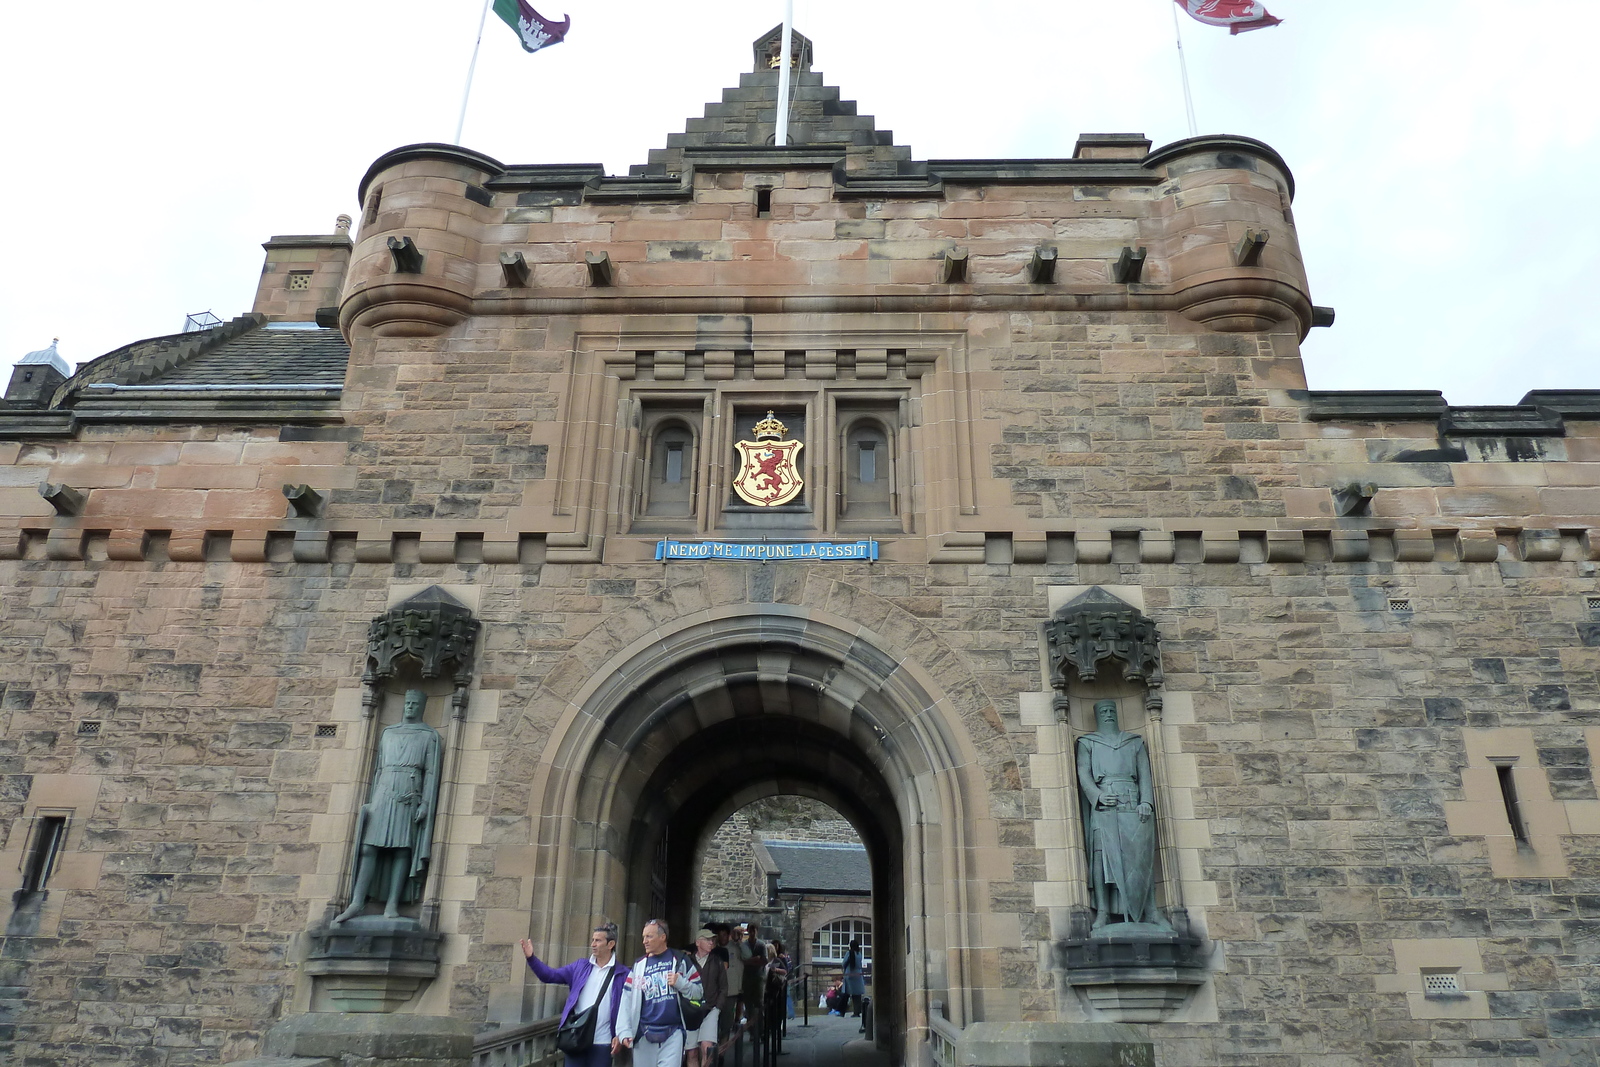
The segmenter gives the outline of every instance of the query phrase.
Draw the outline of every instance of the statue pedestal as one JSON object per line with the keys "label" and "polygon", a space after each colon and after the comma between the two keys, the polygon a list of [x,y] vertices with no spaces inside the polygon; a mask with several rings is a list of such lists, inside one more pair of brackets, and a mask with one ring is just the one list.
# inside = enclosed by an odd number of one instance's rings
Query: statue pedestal
{"label": "statue pedestal", "polygon": [[404,1005],[438,974],[442,934],[425,930],[415,920],[407,918],[386,919],[381,916],[361,916],[310,933],[311,949],[303,969],[313,977],[312,1004],[313,1012],[349,1013],[393,1013]]}
{"label": "statue pedestal", "polygon": [[1145,924],[1119,924],[1098,930],[1093,937],[1063,939],[1055,945],[1056,964],[1066,982],[1096,1017],[1123,1023],[1159,1022],[1176,1012],[1208,975],[1207,955],[1202,939]]}

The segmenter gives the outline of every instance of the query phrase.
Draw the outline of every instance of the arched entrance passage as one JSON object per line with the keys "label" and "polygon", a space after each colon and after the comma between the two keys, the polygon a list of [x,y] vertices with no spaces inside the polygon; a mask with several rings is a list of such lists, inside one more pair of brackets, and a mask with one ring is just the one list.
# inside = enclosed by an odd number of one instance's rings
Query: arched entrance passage
{"label": "arched entrance passage", "polygon": [[[616,655],[596,661],[550,742],[535,791],[538,867],[531,932],[555,953],[584,944],[591,916],[606,915],[627,923],[632,938],[658,897],[666,899],[667,919],[684,924],[696,906],[693,864],[697,847],[731,810],[760,796],[791,793],[823,800],[853,822],[868,847],[874,870],[880,1034],[900,1059],[916,1059],[926,1038],[929,1003],[937,999],[958,1026],[973,1018],[985,886],[976,871],[976,852],[997,846],[973,746],[929,669],[858,625],[793,605],[746,606],[643,637]],[[947,650],[929,636],[918,655],[952,661]]]}
{"label": "arched entrance passage", "polygon": [[[761,713],[723,721],[695,735],[664,761],[644,795],[661,799],[642,806],[630,833],[629,918],[643,925],[644,913],[634,914],[642,900],[646,912],[658,907],[676,932],[697,927],[700,891],[697,864],[705,842],[732,812],[754,800],[777,795],[806,795],[828,804],[851,822],[861,836],[872,865],[876,961],[873,993],[878,1003],[889,1007],[877,1015],[880,1044],[893,1050],[904,1024],[898,1007],[905,1002],[905,953],[904,832],[893,791],[878,770],[859,752],[838,744],[837,737],[794,715]],[[736,705],[749,706],[762,699],[758,688],[737,686],[731,690]],[[799,946],[792,946],[797,958],[804,958]],[[802,702],[815,694],[797,693]]]}

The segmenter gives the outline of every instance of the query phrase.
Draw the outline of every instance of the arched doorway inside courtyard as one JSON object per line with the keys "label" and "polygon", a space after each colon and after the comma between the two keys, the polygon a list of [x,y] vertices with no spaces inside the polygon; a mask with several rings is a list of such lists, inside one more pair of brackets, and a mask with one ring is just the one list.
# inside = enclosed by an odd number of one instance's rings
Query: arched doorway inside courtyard
{"label": "arched doorway inside courtyard", "polygon": [[702,835],[691,885],[699,894],[699,926],[736,925],[758,919],[764,938],[781,940],[791,959],[791,989],[796,1004],[808,993],[807,1003],[814,1009],[832,977],[841,977],[851,942],[859,945],[870,995],[874,940],[871,858],[853,824],[832,808],[814,799],[791,794],[756,799],[733,812],[715,830]]}
{"label": "arched doorway inside courtyard", "polygon": [[933,1007],[961,1026],[972,1016],[981,916],[968,902],[983,897],[974,852],[994,844],[973,749],[947,703],[934,693],[930,673],[852,627],[811,617],[801,609],[776,605],[779,613],[735,614],[696,623],[622,650],[572,702],[572,712],[548,750],[539,846],[546,877],[534,897],[534,931],[552,942],[577,943],[589,915],[606,915],[624,925],[629,952],[645,920],[655,913],[669,920],[676,943],[699,924],[696,857],[704,842],[731,813],[759,798],[786,795],[813,798],[840,813],[858,831],[871,865],[876,1039],[897,1064],[919,1054]]}

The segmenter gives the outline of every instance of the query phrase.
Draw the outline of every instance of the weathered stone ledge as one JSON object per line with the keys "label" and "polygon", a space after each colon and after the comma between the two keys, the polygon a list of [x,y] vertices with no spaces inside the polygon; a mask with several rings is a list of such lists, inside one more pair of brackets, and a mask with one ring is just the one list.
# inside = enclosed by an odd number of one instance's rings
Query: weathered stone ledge
{"label": "weathered stone ledge", "polygon": [[[878,537],[883,563],[1048,564],[1115,564],[1120,565],[1395,562],[1408,563],[1583,562],[1600,560],[1600,529],[1580,526],[1571,528],[1346,528],[1157,530],[1083,529],[1002,533],[958,532],[929,536]],[[0,560],[292,563],[466,564],[535,567],[551,562],[651,563],[658,536],[614,536],[605,539],[544,532],[463,531],[447,538],[407,531],[378,534],[356,530],[271,530],[236,534],[227,529],[89,529],[74,525],[39,527],[0,528]]]}

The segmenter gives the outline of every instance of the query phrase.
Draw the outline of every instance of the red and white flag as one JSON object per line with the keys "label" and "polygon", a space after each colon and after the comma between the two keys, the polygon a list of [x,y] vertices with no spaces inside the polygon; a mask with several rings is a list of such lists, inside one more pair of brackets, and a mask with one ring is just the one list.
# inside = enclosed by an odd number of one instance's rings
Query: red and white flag
{"label": "red and white flag", "polygon": [[1263,4],[1255,0],[1174,0],[1195,20],[1210,25],[1228,27],[1233,36],[1243,32],[1276,26],[1283,21],[1270,15]]}

